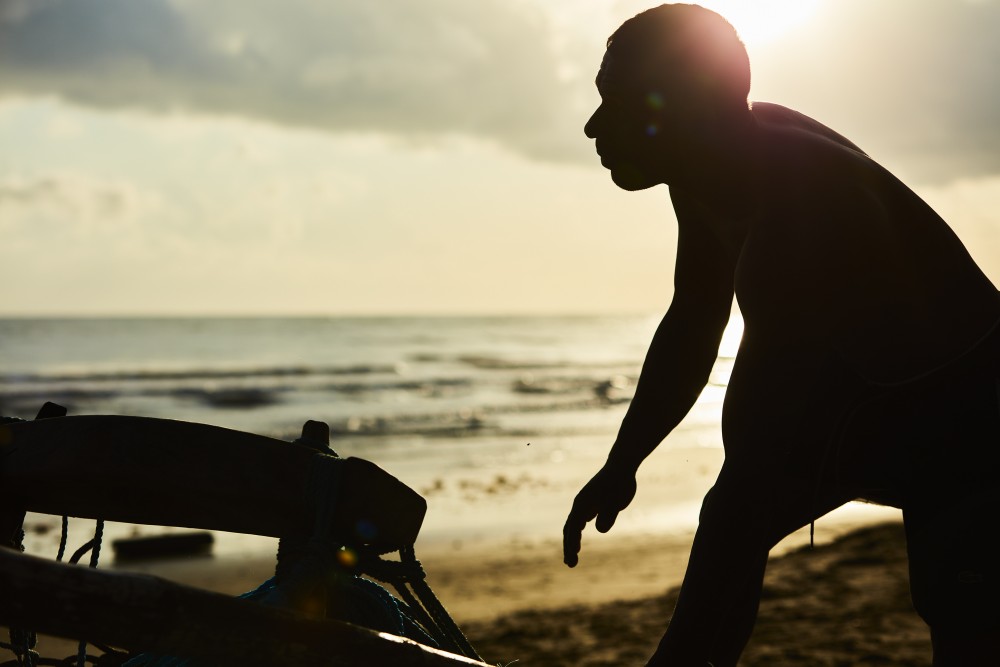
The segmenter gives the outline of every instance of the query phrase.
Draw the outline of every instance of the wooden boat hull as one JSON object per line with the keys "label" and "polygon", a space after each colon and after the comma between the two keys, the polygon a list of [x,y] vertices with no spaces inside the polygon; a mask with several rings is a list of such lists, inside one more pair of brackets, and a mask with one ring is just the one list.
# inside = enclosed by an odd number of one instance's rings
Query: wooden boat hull
{"label": "wooden boat hull", "polygon": [[[0,516],[26,511],[136,523],[228,531],[279,537],[312,535],[317,511],[314,500],[306,491],[311,467],[319,454],[313,447],[199,423],[130,416],[74,416],[0,424]],[[426,503],[420,495],[374,464],[361,458],[335,459],[341,468],[340,487],[334,497],[334,533],[346,542],[365,543],[387,552],[415,542],[426,511]],[[9,535],[0,535],[0,543],[7,543]],[[7,532],[17,527],[8,519]]]}
{"label": "wooden boat hull", "polygon": [[0,626],[29,627],[41,633],[70,638],[82,638],[134,652],[150,652],[194,658],[215,665],[293,666],[314,665],[425,667],[489,666],[481,662],[421,645],[417,642],[330,619],[319,619],[169,582],[153,576],[107,572],[45,560],[0,548]]}

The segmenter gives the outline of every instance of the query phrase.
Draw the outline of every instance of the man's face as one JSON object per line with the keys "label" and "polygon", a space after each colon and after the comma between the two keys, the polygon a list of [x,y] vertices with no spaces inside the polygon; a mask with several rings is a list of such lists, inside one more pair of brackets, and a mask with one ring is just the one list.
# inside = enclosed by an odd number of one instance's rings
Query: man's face
{"label": "man's face", "polygon": [[664,126],[666,100],[661,92],[649,90],[631,80],[627,67],[618,63],[608,51],[605,56],[595,82],[602,101],[584,127],[585,135],[594,140],[603,165],[610,170],[613,181],[624,190],[640,190],[665,182],[663,158],[665,132],[671,129]]}

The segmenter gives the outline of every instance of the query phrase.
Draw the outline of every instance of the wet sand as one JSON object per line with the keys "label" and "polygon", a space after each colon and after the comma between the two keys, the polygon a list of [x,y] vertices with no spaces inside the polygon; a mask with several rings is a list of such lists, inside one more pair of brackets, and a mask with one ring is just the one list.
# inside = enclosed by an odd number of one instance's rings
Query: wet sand
{"label": "wet sand", "polygon": [[[433,589],[486,660],[493,664],[562,666],[643,665],[655,647],[673,607],[677,584],[684,569],[690,536],[613,538],[610,534],[587,544],[579,567],[571,570],[562,565],[557,542],[419,552]],[[816,548],[787,546],[792,550],[770,561],[757,628],[740,665],[826,666],[843,665],[930,665],[929,634],[910,603],[903,530],[897,522],[857,529]],[[249,590],[271,575],[274,559],[227,557],[193,559],[128,566],[130,570],[147,572],[183,583],[232,594]],[[76,652],[71,643],[42,644],[42,654],[61,657]]]}

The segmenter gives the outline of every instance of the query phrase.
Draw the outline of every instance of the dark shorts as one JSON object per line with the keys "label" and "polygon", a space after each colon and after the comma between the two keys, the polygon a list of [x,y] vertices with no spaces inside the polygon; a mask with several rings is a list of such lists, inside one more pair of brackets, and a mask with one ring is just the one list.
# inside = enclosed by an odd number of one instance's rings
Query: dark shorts
{"label": "dark shorts", "polygon": [[1000,550],[995,545],[1000,528],[1000,333],[951,366],[897,387],[871,387],[851,412],[839,436],[834,467],[840,477],[861,489],[869,488],[877,499],[880,493],[894,505],[902,507],[906,529],[912,597],[917,611],[931,627],[977,633],[1000,627]]}

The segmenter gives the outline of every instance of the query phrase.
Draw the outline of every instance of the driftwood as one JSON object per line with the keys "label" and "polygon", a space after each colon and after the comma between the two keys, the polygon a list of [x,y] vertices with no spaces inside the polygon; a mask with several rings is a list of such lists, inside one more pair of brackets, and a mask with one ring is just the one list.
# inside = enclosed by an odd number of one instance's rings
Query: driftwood
{"label": "driftwood", "polygon": [[328,619],[320,620],[242,600],[181,585],[147,575],[114,573],[58,563],[0,548],[0,625],[30,627],[42,633],[70,638],[85,637],[92,641],[132,651],[145,651],[196,658],[215,665],[298,665],[427,667],[488,666],[484,663],[433,649],[406,639]]}
{"label": "driftwood", "polygon": [[[8,515],[19,510],[125,522],[219,530],[279,537],[312,535],[316,510],[305,492],[310,466],[317,453],[312,447],[228,429],[196,423],[139,417],[111,416],[81,416],[53,418],[0,425],[0,513]],[[359,458],[338,460],[343,467],[341,489],[334,502],[334,532],[353,541],[358,521],[367,522],[364,541],[384,551],[415,543],[426,509],[426,501],[418,494],[374,464]],[[10,535],[0,535],[0,543],[5,543]]]}

